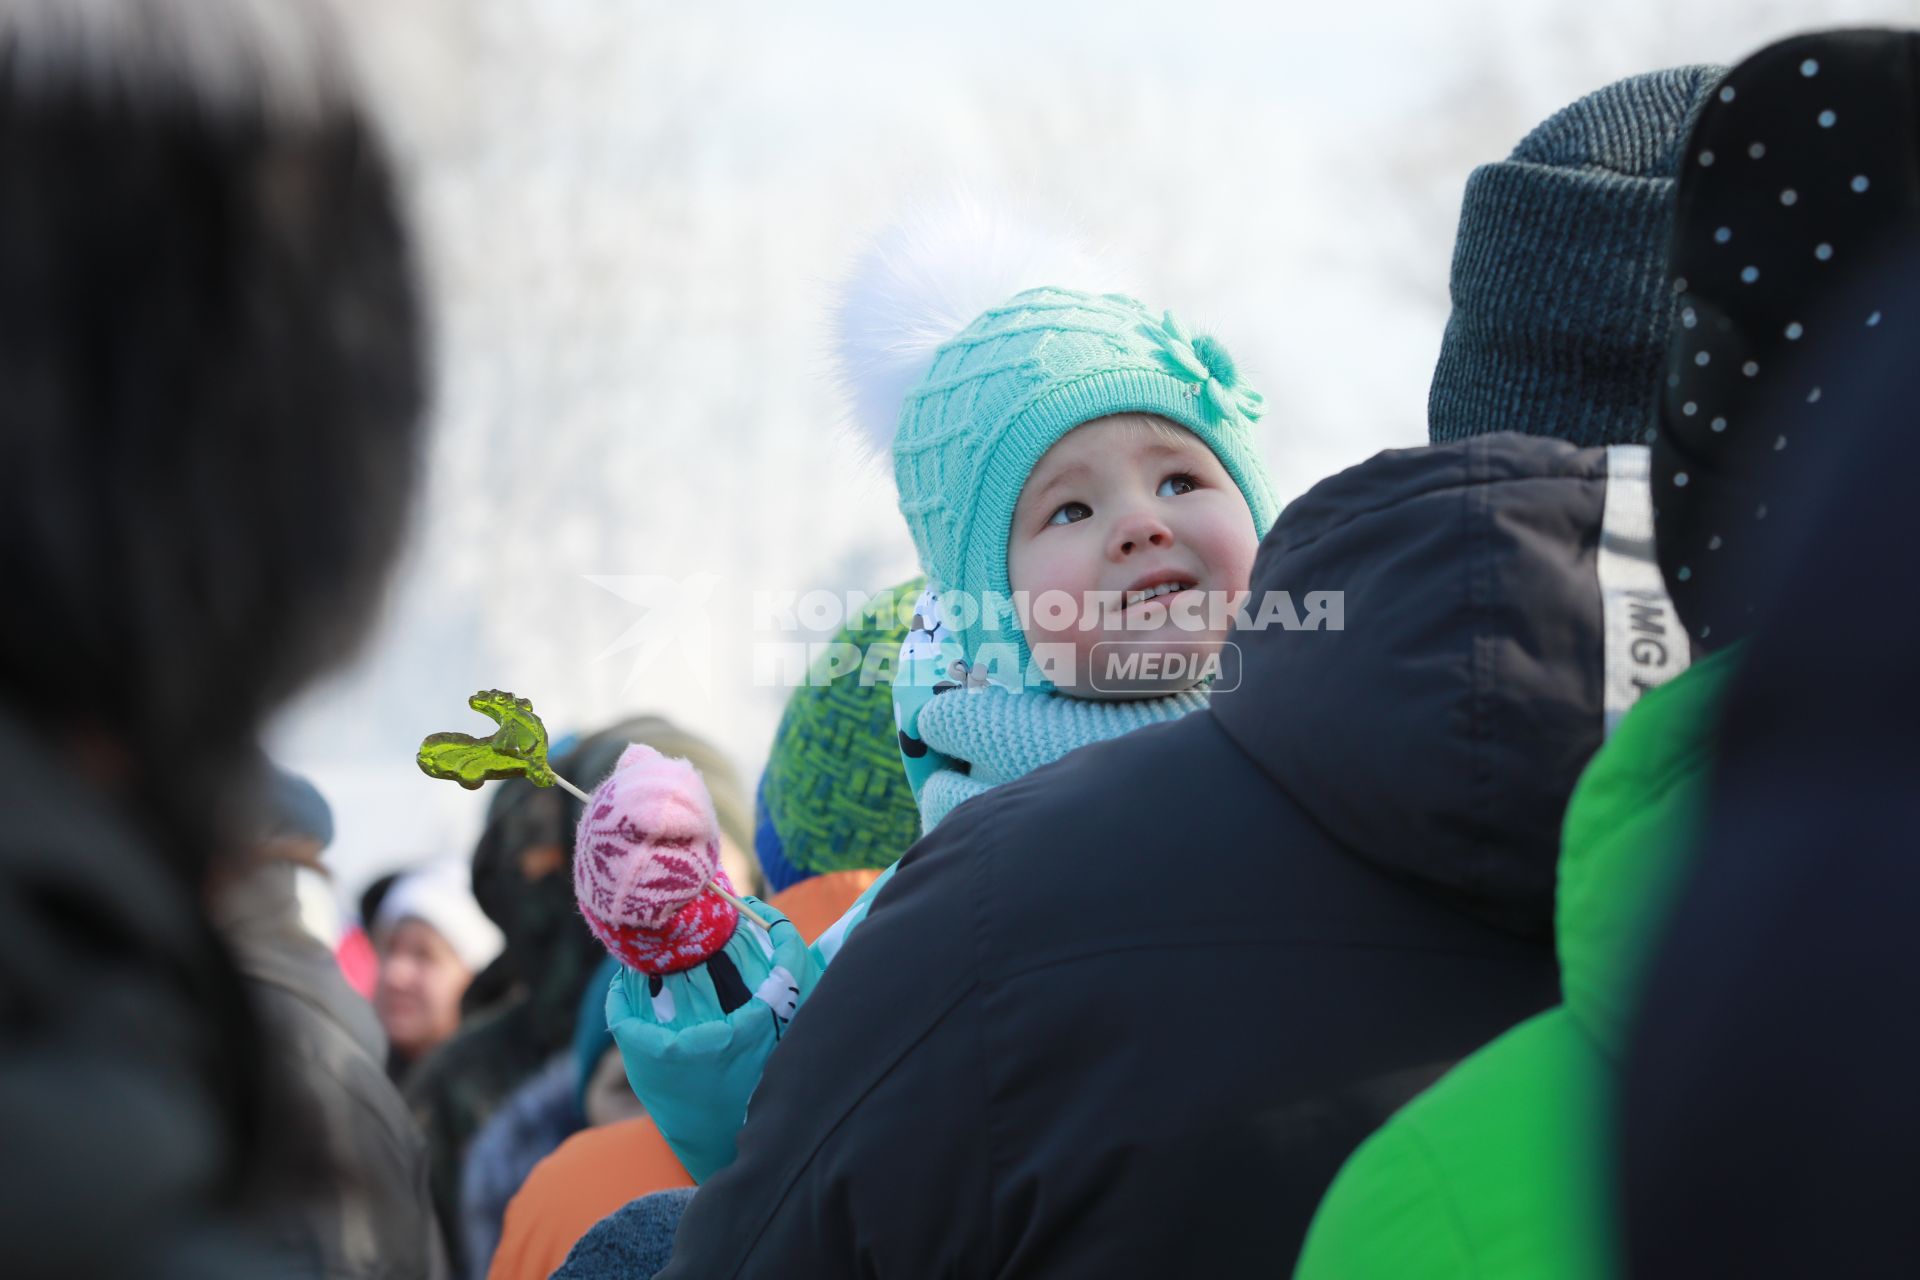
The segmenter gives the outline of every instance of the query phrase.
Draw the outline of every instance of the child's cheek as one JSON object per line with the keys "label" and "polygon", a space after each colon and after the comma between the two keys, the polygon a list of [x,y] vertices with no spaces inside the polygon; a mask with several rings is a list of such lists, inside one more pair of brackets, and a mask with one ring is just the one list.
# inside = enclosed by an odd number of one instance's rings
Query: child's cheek
{"label": "child's cheek", "polygon": [[1227,571],[1223,573],[1224,589],[1231,592],[1242,592],[1249,589],[1251,582],[1251,573],[1258,549],[1258,541],[1250,536],[1240,539],[1229,558]]}
{"label": "child's cheek", "polygon": [[1213,523],[1209,532],[1207,554],[1210,569],[1219,589],[1231,592],[1246,591],[1250,585],[1252,568],[1258,552],[1259,538],[1252,533],[1250,515],[1244,501],[1236,499],[1229,509],[1220,513],[1223,518]]}
{"label": "child's cheek", "polygon": [[[1009,557],[1010,585],[1013,591],[1034,601],[1047,592],[1065,592],[1077,603],[1098,589],[1102,572],[1101,541],[1090,531],[1075,525],[1049,529],[1054,536],[1034,540]],[[1093,525],[1092,520],[1080,524]]]}

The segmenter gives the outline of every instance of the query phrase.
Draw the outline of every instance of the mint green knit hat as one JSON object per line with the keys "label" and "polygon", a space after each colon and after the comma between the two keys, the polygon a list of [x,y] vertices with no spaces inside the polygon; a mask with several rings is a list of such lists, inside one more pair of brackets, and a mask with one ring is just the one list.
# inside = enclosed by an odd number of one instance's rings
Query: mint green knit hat
{"label": "mint green knit hat", "polygon": [[989,639],[1012,643],[1023,670],[1031,655],[1009,604],[1008,548],[1016,500],[1036,464],[1051,446],[1075,427],[1110,414],[1159,414],[1192,432],[1213,451],[1248,502],[1254,536],[1263,536],[1276,517],[1276,502],[1253,435],[1263,399],[1241,382],[1234,362],[1218,340],[1189,332],[1170,312],[1156,316],[1131,297],[1046,287],[1029,289],[982,313],[935,352],[931,366],[905,399],[892,445],[900,510],[908,523],[924,570],[943,592],[965,592],[989,607],[948,619],[965,654],[972,660]]}

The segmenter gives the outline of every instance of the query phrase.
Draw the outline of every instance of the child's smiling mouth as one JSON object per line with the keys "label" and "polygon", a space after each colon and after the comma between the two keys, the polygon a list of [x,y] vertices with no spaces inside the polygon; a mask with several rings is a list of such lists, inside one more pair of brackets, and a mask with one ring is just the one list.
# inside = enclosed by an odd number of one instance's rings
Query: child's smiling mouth
{"label": "child's smiling mouth", "polygon": [[1124,593],[1123,609],[1129,609],[1137,605],[1192,589],[1196,584],[1192,579],[1175,576],[1166,576],[1129,590]]}

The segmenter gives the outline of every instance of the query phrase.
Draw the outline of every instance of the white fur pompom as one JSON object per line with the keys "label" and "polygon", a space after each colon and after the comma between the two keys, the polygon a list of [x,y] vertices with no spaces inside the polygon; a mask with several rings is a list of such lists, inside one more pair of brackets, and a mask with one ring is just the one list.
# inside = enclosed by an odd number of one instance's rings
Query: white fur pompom
{"label": "white fur pompom", "polygon": [[1054,286],[1097,292],[1124,292],[1128,285],[1122,273],[1071,234],[1013,210],[992,207],[971,196],[957,196],[942,205],[918,210],[877,237],[862,255],[841,291],[835,317],[835,346],[839,373],[863,437],[882,455],[890,450],[905,397],[926,373],[938,348],[954,337],[983,312],[1030,288]]}

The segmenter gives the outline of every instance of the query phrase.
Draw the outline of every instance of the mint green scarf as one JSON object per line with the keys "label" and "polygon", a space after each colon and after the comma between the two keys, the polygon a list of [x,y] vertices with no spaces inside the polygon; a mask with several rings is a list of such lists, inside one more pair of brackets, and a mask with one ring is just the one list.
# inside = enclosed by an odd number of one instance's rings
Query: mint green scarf
{"label": "mint green scarf", "polygon": [[1058,759],[1077,748],[1153,724],[1176,719],[1208,704],[1205,690],[1195,689],[1161,697],[1118,702],[1092,701],[1029,688],[1010,689],[969,677],[957,639],[940,618],[938,592],[930,588],[916,605],[917,626],[904,640],[893,692],[903,763],[921,811],[923,831],[931,831],[948,812],[965,800]]}

